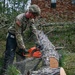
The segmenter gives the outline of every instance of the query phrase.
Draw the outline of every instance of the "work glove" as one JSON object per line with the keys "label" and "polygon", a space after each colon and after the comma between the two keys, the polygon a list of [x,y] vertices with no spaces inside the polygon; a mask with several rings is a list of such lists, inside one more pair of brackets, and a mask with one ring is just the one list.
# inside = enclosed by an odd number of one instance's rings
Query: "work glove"
{"label": "work glove", "polygon": [[23,58],[25,58],[25,56],[23,55],[30,53],[25,49],[19,49],[16,53]]}
{"label": "work glove", "polygon": [[41,45],[37,43],[36,42],[36,47],[40,49],[41,51],[43,49],[43,45]]}

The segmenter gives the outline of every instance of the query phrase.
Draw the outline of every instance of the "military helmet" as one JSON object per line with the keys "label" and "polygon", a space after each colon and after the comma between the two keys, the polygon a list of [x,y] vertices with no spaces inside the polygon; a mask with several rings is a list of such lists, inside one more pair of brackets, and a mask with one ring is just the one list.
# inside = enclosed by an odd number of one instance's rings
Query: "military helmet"
{"label": "military helmet", "polygon": [[38,5],[34,4],[29,7],[29,12],[33,12],[32,13],[37,15],[37,16],[41,14],[41,10]]}

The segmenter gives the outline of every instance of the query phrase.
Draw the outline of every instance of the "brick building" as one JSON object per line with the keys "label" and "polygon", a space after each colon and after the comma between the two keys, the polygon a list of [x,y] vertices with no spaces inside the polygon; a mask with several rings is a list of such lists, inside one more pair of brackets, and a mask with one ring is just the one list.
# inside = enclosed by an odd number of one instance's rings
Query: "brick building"
{"label": "brick building", "polygon": [[53,17],[54,19],[57,18],[59,19],[60,17],[63,21],[63,19],[66,20],[70,21],[68,20],[73,21],[75,20],[75,0],[31,0],[31,4],[36,4],[41,8],[42,12],[41,15],[42,13],[42,17],[48,18]]}

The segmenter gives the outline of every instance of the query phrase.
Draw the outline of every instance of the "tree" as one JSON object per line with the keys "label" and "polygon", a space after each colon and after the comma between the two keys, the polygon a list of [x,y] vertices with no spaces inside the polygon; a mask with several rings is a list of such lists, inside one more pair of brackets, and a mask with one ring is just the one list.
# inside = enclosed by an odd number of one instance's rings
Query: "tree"
{"label": "tree", "polygon": [[1,0],[0,3],[0,9],[1,11],[0,12],[6,14],[11,14],[13,12],[24,12],[25,11],[25,7],[28,0]]}

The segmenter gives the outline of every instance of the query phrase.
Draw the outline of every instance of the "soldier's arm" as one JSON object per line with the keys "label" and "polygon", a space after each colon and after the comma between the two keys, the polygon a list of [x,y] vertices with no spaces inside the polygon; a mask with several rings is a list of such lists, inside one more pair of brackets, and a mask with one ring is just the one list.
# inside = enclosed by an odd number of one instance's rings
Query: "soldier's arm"
{"label": "soldier's arm", "polygon": [[20,20],[17,19],[15,22],[17,24],[15,24],[16,36],[17,44],[20,49],[25,49],[25,47],[22,34],[21,33],[21,24]]}

